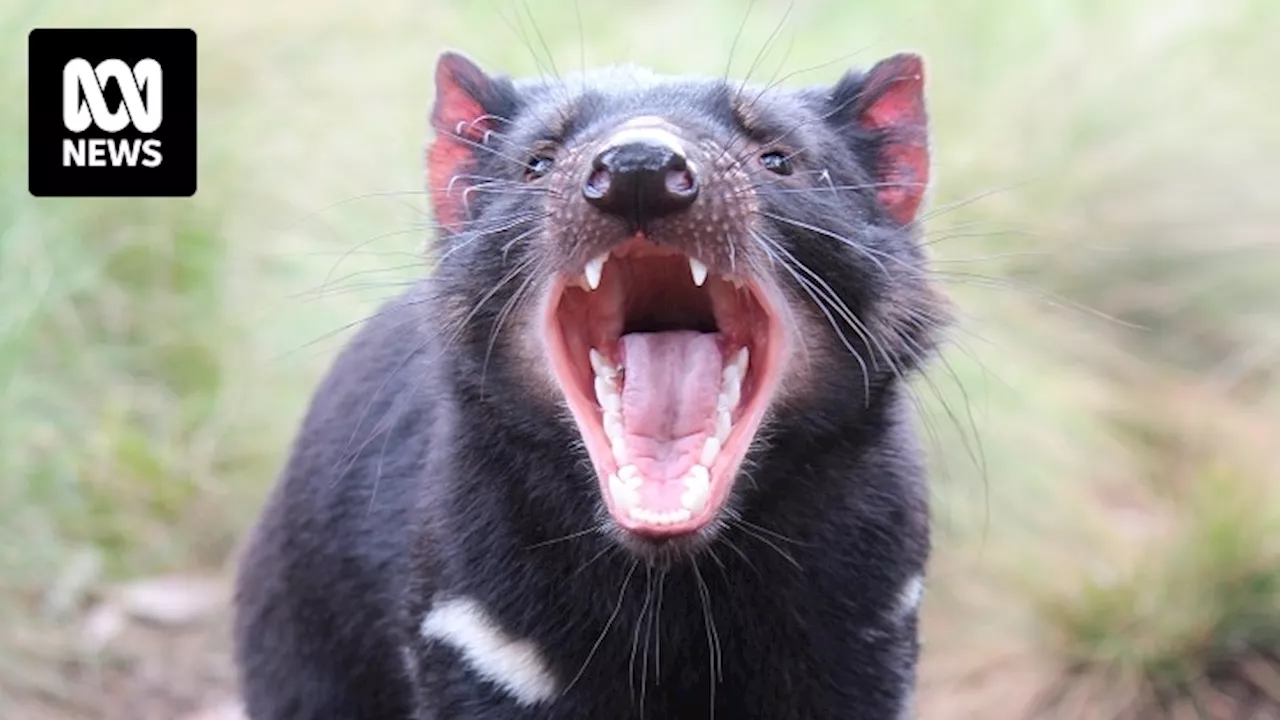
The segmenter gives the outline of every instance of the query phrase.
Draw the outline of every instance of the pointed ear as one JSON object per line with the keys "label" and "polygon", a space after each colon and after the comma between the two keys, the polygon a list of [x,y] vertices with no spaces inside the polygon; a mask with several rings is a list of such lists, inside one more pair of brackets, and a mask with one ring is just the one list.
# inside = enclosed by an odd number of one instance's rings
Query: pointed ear
{"label": "pointed ear", "polygon": [[508,79],[491,77],[472,61],[460,53],[447,50],[438,57],[435,73],[435,99],[431,114],[431,122],[435,135],[427,153],[427,181],[436,221],[449,231],[455,231],[469,218],[464,193],[468,186],[476,184],[476,180],[465,175],[475,174],[475,161],[483,155],[497,153],[491,132],[496,130],[498,118],[509,119],[515,112],[515,91]]}
{"label": "pointed ear", "polygon": [[906,225],[915,219],[929,181],[930,165],[928,142],[928,124],[924,94],[923,60],[916,54],[903,53],[882,60],[860,77],[847,77],[838,84],[832,97],[839,118],[870,134],[874,148],[870,157],[871,171],[878,186],[877,195],[882,205],[895,222]]}

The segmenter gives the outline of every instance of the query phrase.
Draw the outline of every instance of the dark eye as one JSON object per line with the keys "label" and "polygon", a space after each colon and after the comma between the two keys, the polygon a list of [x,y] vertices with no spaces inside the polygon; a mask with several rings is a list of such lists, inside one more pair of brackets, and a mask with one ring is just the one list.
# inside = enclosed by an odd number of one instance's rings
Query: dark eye
{"label": "dark eye", "polygon": [[786,155],[780,152],[773,151],[765,153],[760,156],[760,163],[767,169],[779,175],[791,175],[793,171],[793,167],[790,158]]}
{"label": "dark eye", "polygon": [[552,169],[554,165],[554,159],[545,155],[531,157],[526,166],[526,178],[530,180],[540,178],[548,174]]}

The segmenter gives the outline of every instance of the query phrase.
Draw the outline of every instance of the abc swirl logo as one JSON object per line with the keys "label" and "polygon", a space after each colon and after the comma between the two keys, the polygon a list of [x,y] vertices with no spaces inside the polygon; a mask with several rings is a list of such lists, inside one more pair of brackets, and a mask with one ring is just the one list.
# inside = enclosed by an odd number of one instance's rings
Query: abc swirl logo
{"label": "abc swirl logo", "polygon": [[[114,134],[131,127],[139,133],[150,134],[158,131],[163,119],[163,71],[159,63],[150,58],[141,59],[131,69],[122,59],[105,59],[93,67],[87,60],[77,57],[67,62],[63,69],[63,124],[69,132],[82,134],[94,127],[103,133]],[[62,164],[67,167],[136,166],[155,168],[162,162],[161,141],[151,138],[82,137],[63,139]],[[118,85],[122,101],[114,110],[108,105],[104,92],[111,80]]]}
{"label": "abc swirl logo", "polygon": [[197,38],[193,30],[181,28],[37,28],[28,33],[28,183],[31,194],[38,197],[192,197],[197,188]]}

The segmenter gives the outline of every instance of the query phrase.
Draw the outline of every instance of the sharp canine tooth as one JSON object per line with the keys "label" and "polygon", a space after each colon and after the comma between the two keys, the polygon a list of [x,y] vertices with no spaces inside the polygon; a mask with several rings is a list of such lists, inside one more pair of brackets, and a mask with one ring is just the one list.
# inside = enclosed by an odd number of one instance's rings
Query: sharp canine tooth
{"label": "sharp canine tooth", "polygon": [[708,273],[708,268],[701,262],[691,257],[689,257],[689,263],[692,275],[695,285],[701,287],[704,283]]}
{"label": "sharp canine tooth", "polygon": [[743,346],[734,356],[731,362],[738,369],[740,381],[744,377],[749,365],[749,352],[747,347]]}
{"label": "sharp canine tooth", "polygon": [[588,261],[585,267],[585,275],[587,283],[590,289],[594,290],[599,287],[603,271],[604,265],[608,258],[607,253],[598,256]]}
{"label": "sharp canine tooth", "polygon": [[702,450],[699,463],[703,466],[708,466],[712,465],[721,448],[721,442],[715,437],[708,437]]}

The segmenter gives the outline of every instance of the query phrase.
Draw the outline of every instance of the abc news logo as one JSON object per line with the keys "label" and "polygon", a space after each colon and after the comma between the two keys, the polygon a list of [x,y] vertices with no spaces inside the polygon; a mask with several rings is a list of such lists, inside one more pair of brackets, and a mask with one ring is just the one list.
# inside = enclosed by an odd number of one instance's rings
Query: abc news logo
{"label": "abc news logo", "polygon": [[[150,135],[158,129],[163,119],[163,70],[151,57],[141,60],[132,69],[119,59],[104,60],[95,68],[82,58],[74,58],[65,65],[63,72],[63,123],[71,133],[83,133],[92,126],[105,133],[117,133],[132,125],[138,132]],[[76,166],[111,167],[133,166],[156,167],[162,162],[161,141],[154,139],[104,137],[90,139],[82,137],[63,139],[62,163],[64,167]],[[118,83],[122,97],[122,104],[114,111],[109,108],[103,90],[112,79]]]}
{"label": "abc news logo", "polygon": [[196,188],[196,41],[194,31],[181,29],[131,29],[127,30],[37,29],[29,34],[29,186],[35,196],[91,196],[172,197],[193,195]]}

